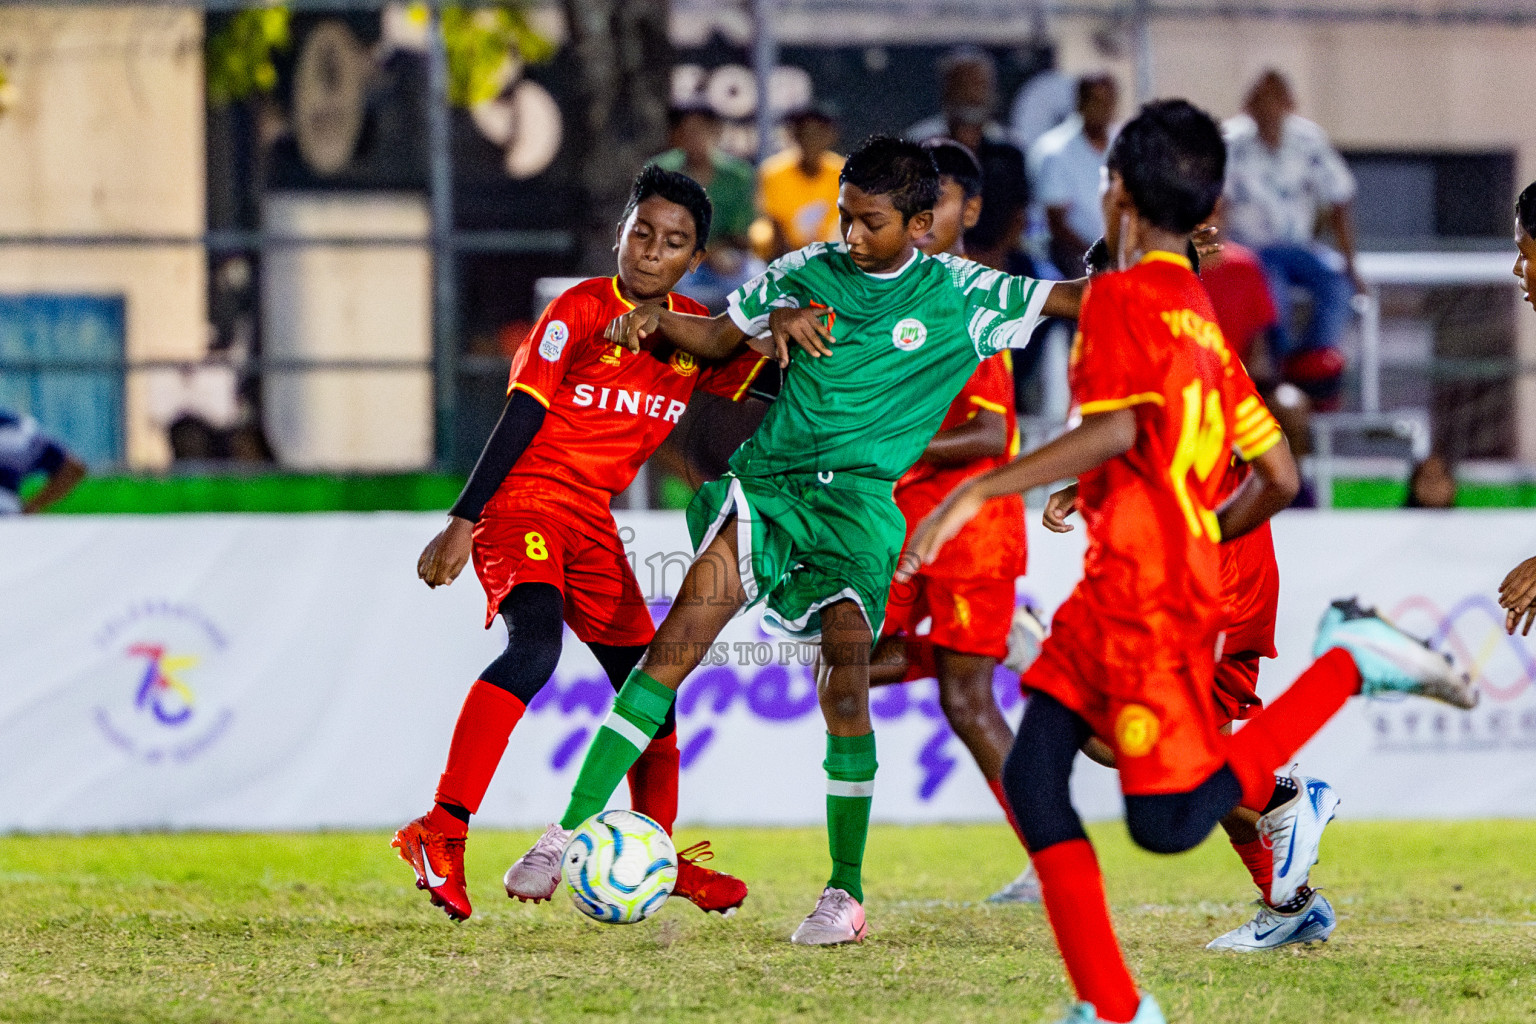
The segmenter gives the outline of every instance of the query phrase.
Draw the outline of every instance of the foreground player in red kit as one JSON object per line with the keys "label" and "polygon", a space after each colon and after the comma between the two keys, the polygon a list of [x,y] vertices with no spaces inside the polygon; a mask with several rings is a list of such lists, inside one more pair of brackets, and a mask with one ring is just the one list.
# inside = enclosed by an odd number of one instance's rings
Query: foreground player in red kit
{"label": "foreground player in red kit", "polygon": [[[417,571],[430,588],[452,583],[471,556],[487,597],[486,627],[500,613],[508,628],[508,646],[473,685],[460,713],[432,810],[399,830],[392,843],[416,872],[418,885],[455,920],[471,916],[462,860],[468,821],[479,806],[516,723],[557,667],[565,623],[590,648],[617,689],[640,659],[655,632],[649,611],[617,533],[609,504],[676,425],[696,388],[741,400],[764,360],[750,351],[720,364],[705,364],[655,336],[634,353],[603,339],[611,320],[645,301],[704,316],[708,310],[670,289],[703,258],[712,210],[702,187],[680,174],[649,166],[638,176],[617,237],[618,275],[585,281],[560,295],[544,313],[514,357],[507,405],[444,529],[422,552]],[[679,761],[674,718],[671,714],[628,774],[634,806],[671,831],[676,814]],[[675,893],[708,910],[728,912],[745,900],[747,888],[737,879],[697,865],[711,854],[703,843],[681,852]]]}
{"label": "foreground player in red kit", "polygon": [[[1270,524],[1266,521],[1249,533],[1220,544],[1220,573],[1227,614],[1222,632],[1212,691],[1225,732],[1231,734],[1232,723],[1250,718],[1263,706],[1256,689],[1261,659],[1276,657],[1274,642],[1279,593],[1279,576]],[[1329,901],[1309,885],[1305,877],[1288,903],[1273,904],[1271,890],[1274,880],[1273,838],[1260,835],[1261,814],[1240,805],[1219,822],[1261,894],[1260,909],[1252,920],[1210,942],[1207,949],[1253,951],[1328,939],[1337,919]],[[1238,446],[1251,450],[1278,436],[1280,427],[1260,400],[1251,396],[1238,406]],[[1041,521],[1052,532],[1067,533],[1075,528],[1067,521],[1076,507],[1078,488],[1075,483],[1051,495]],[[1224,501],[1239,489],[1250,471],[1246,462],[1236,457],[1229,459],[1216,500]],[[1107,245],[1100,238],[1084,257],[1085,268],[1093,278],[1115,269]],[[1299,798],[1301,789],[1318,780],[1277,778],[1276,805]],[[1101,741],[1091,737],[1084,749],[1091,759],[1114,768],[1114,753]],[[1324,803],[1335,799],[1313,788]],[[1193,269],[1199,274],[1198,256],[1193,256]]]}
{"label": "foreground player in red kit", "polygon": [[[1300,481],[1282,436],[1250,436],[1238,411],[1256,394],[1216,327],[1214,310],[1184,254],[1190,230],[1209,216],[1222,188],[1226,151],[1216,122],[1185,101],[1151,103],[1121,130],[1107,157],[1106,240],[1123,270],[1097,279],[1084,299],[1070,381],[1081,424],[1035,452],[962,485],[913,533],[912,554],[925,563],[993,497],[1079,475],[1079,502],[1090,536],[1082,580],[1057,613],[1039,657],[1021,679],[1031,696],[1004,771],[1004,786],[1040,876],[1046,912],[1080,1002],[1069,1021],[1164,1024],[1155,999],[1137,992],[1113,934],[1096,857],[1071,802],[1068,782],[1076,755],[1091,735],[1109,744],[1117,760],[1130,835],[1142,847],[1167,854],[1191,849],[1238,804],[1263,812],[1277,794],[1274,772],[1354,694],[1417,693],[1470,704],[1469,685],[1440,657],[1378,618],[1331,608],[1319,636],[1320,659],[1234,737],[1222,736],[1210,692],[1217,635],[1226,619],[1217,544],[1249,532],[1289,503]],[[1290,858],[1314,864],[1320,813],[1309,792],[1279,808]],[[1222,468],[1234,449],[1253,469],[1238,490],[1218,507]]]}

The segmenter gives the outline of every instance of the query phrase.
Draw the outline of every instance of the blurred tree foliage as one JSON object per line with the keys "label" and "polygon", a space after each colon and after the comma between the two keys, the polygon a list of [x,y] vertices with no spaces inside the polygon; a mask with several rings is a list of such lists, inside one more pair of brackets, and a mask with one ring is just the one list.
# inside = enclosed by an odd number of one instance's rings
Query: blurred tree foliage
{"label": "blurred tree foliage", "polygon": [[[501,72],[508,59],[539,64],[553,55],[555,46],[537,33],[528,21],[525,0],[504,0],[474,7],[449,5],[442,8],[441,18],[448,61],[450,102],[456,106],[467,107],[496,98],[504,83]],[[291,46],[289,8],[270,6],[237,11],[205,41],[208,102],[218,107],[272,93],[279,81],[275,55]],[[428,5],[417,3],[408,10],[412,20],[423,24],[428,16]]]}
{"label": "blurred tree foliage", "polygon": [[205,70],[208,99],[212,105],[223,106],[272,92],[277,84],[278,76],[273,54],[290,46],[289,11],[282,7],[265,7],[243,10],[232,15],[219,30],[209,36],[205,43]]}
{"label": "blurred tree foliage", "polygon": [[450,102],[455,106],[470,107],[496,98],[504,84],[500,73],[509,56],[526,63],[539,63],[553,57],[555,46],[532,29],[528,21],[523,3],[512,0],[475,8],[448,6],[442,10],[442,25],[448,61]]}

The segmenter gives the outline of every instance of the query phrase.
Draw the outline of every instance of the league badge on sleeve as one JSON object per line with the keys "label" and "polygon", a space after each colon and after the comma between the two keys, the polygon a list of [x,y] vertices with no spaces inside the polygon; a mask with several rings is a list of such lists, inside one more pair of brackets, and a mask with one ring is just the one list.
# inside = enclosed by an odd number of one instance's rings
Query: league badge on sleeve
{"label": "league badge on sleeve", "polygon": [[539,346],[539,353],[546,360],[552,362],[558,361],[569,338],[569,329],[563,321],[556,319],[548,323],[542,336]]}

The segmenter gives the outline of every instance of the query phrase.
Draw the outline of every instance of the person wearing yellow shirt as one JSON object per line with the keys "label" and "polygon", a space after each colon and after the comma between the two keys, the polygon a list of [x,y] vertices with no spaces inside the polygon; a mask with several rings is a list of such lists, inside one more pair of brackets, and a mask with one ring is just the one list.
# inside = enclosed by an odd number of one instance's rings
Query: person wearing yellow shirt
{"label": "person wearing yellow shirt", "polygon": [[839,177],[845,158],[830,149],[837,141],[836,117],[829,107],[822,105],[804,108],[788,115],[786,127],[795,144],[764,161],[759,170],[759,206],[771,233],[754,231],[754,241],[759,243],[760,255],[771,259],[817,241],[837,241],[840,237],[837,204]]}

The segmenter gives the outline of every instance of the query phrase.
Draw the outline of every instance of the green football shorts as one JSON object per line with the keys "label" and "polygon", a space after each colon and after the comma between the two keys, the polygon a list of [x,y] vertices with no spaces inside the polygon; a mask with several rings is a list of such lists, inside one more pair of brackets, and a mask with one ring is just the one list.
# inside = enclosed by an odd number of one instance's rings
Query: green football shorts
{"label": "green football shorts", "polygon": [[905,521],[892,496],[892,482],[828,472],[820,474],[741,478],[732,473],[701,487],[688,507],[687,520],[696,555],[708,547],[731,514],[737,516],[737,536],[748,607],[764,602],[763,627],[793,640],[812,641],[821,637],[821,608],[846,598],[859,604],[875,638],[880,635],[888,595],[905,536]]}

